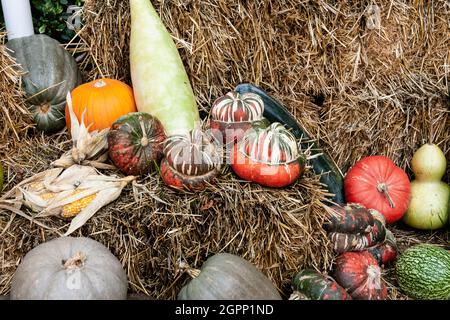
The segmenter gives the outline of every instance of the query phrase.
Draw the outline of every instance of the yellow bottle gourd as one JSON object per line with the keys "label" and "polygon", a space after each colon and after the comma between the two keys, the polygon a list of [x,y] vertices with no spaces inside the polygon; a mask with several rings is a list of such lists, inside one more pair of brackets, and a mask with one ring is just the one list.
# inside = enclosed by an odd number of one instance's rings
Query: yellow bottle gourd
{"label": "yellow bottle gourd", "polygon": [[441,180],[446,171],[446,159],[443,152],[437,145],[431,144],[425,144],[415,152],[412,161],[412,169],[416,178],[411,183],[411,201],[408,209],[403,219],[405,223],[414,228],[426,230],[432,230],[441,228],[447,224],[449,219],[450,186]]}
{"label": "yellow bottle gourd", "polygon": [[147,112],[160,120],[168,136],[176,134],[184,134],[192,130],[199,119],[199,114],[192,88],[184,66],[174,42],[155,9],[149,0],[130,0],[131,22],[130,59],[131,76],[137,109],[142,112]]}

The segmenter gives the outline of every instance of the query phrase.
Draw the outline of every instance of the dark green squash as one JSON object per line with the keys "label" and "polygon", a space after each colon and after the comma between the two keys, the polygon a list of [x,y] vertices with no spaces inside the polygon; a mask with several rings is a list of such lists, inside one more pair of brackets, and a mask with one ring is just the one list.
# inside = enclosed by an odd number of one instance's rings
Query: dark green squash
{"label": "dark green squash", "polygon": [[197,270],[197,275],[182,288],[178,296],[178,300],[282,300],[278,291],[268,278],[263,274],[252,264],[244,259],[232,254],[225,253],[221,253],[208,258],[203,265],[201,270]]}
{"label": "dark green squash", "polygon": [[63,48],[59,42],[46,35],[40,34],[10,40],[6,45],[8,49],[12,50],[10,54],[14,57],[25,73],[22,78],[23,87],[27,97],[27,103],[36,123],[38,129],[48,133],[59,131],[65,126],[65,113],[66,95],[82,82],[81,75],[75,60],[71,54]]}
{"label": "dark green squash", "polygon": [[302,144],[302,151],[311,147],[311,155],[316,155],[318,156],[310,160],[313,170],[316,174],[320,174],[320,181],[326,185],[329,192],[335,195],[330,200],[341,204],[345,203],[345,199],[343,185],[344,180],[341,172],[331,157],[314,143],[308,142],[312,140],[306,131],[300,125],[293,115],[280,103],[268,94],[262,89],[251,84],[245,83],[236,86],[235,91],[241,94],[248,93],[254,93],[259,95],[262,99],[264,103],[264,111],[263,116],[271,122],[278,122],[289,128],[297,139],[301,139],[306,142]]}
{"label": "dark green squash", "polygon": [[297,297],[301,300],[352,300],[352,298],[345,289],[340,286],[335,280],[328,276],[325,276],[313,270],[306,269],[299,272],[294,278],[292,284],[295,293],[291,297],[292,300]]}
{"label": "dark green squash", "polygon": [[163,127],[159,120],[149,114],[142,112],[132,112],[121,117],[114,122],[107,136],[109,152],[109,157],[120,170],[128,175],[139,175],[148,173],[154,169],[155,165],[159,163],[163,156],[163,148],[166,137]]}

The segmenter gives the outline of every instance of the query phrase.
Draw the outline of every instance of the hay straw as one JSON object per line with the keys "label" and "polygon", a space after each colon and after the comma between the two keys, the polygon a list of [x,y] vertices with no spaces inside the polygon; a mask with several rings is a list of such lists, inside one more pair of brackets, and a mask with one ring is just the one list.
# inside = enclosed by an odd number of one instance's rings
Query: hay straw
{"label": "hay straw", "polygon": [[28,110],[25,105],[24,98],[24,94],[21,87],[21,75],[16,62],[11,56],[9,51],[4,44],[6,40],[6,33],[1,32],[0,35],[0,117],[0,150],[4,150],[6,149],[7,145],[19,140],[26,130],[32,126],[32,120]]}
{"label": "hay straw", "polygon": [[[171,1],[152,1],[176,42],[204,116],[215,99],[242,82],[252,82],[262,87],[288,107],[307,130],[336,161],[344,172],[359,159],[370,154],[386,154],[407,170],[413,151],[427,140],[439,144],[449,159],[450,152],[448,19],[445,1],[414,1],[376,0],[380,13],[379,27],[373,15],[375,2],[368,1],[226,0],[175,0]],[[174,298],[187,277],[176,269],[182,257],[190,266],[199,268],[207,256],[223,250],[241,255],[256,264],[288,297],[290,279],[300,267],[311,266],[322,271],[328,270],[333,258],[321,226],[324,216],[319,204],[324,192],[310,173],[301,185],[277,192],[236,181],[226,170],[217,186],[199,195],[176,193],[164,187],[156,174],[139,181],[147,190],[136,200],[128,188],[121,199],[102,210],[79,233],[103,242],[121,260],[128,273],[131,292],[140,292],[156,298]],[[79,35],[80,41],[69,46],[71,50],[83,54],[78,58],[86,80],[107,76],[130,82],[128,55],[129,27],[128,1],[86,0],[83,12],[85,24]],[[5,240],[0,245],[0,294],[7,293],[12,275],[20,258],[32,247],[57,235],[20,218],[0,213],[0,226]],[[68,149],[68,137],[64,133],[50,137],[37,136],[27,139],[6,154],[7,189],[34,173],[48,168],[48,164]],[[393,229],[402,250],[416,242],[449,243],[448,231],[430,233],[413,231],[400,224]],[[392,299],[407,298],[397,289],[393,267],[386,270]],[[64,228],[64,221],[43,221],[57,230]]]}
{"label": "hay straw", "polygon": [[[297,1],[291,0],[267,1],[227,1],[223,0],[191,1],[152,1],[177,44],[191,81],[201,110],[208,111],[214,99],[231,89],[240,82],[252,82],[263,87],[288,107],[307,130],[336,161],[344,173],[358,160],[367,155],[382,154],[392,157],[395,162],[409,172],[409,162],[414,151],[425,142],[436,142],[450,159],[449,66],[447,7],[445,1],[426,2],[381,0],[374,2]],[[123,19],[118,33],[116,16],[127,16],[127,2],[110,2],[113,15],[98,17],[95,27],[103,29],[102,44],[97,46],[99,35],[92,36],[87,31],[81,36],[99,52],[104,43],[112,43],[118,50],[112,55],[103,55],[98,68],[130,83],[129,74],[116,66],[127,65],[128,44],[122,40],[129,35],[129,21]],[[103,9],[100,1],[86,0],[86,9],[98,13]],[[392,298],[404,298],[393,285],[390,291]],[[416,232],[409,235],[412,240],[423,235]],[[445,180],[449,181],[450,165]],[[115,59],[122,54],[122,62]],[[116,23],[116,28],[106,27]],[[421,241],[429,241],[426,235]],[[394,276],[390,268],[388,276]]]}
{"label": "hay straw", "polygon": [[[227,1],[223,0],[191,1],[152,1],[177,44],[201,108],[208,111],[215,98],[225,93],[241,82],[252,82],[263,87],[289,107],[297,116],[299,120],[337,161],[344,172],[360,158],[375,153],[391,156],[402,167],[407,168],[413,151],[426,142],[436,142],[448,155],[450,150],[449,86],[448,11],[445,1],[422,2],[418,1],[403,1],[351,2],[282,0],[278,1]],[[83,63],[94,66],[89,76],[109,75],[130,82],[128,63],[129,16],[128,1],[108,1],[86,0],[84,14],[86,25],[80,36],[90,48],[90,54]],[[379,12],[378,25],[371,22],[375,11]]]}
{"label": "hay straw", "polygon": [[[218,184],[199,194],[174,191],[167,188],[157,174],[148,175],[133,187],[138,194],[136,200],[131,186],[124,189],[123,194],[116,202],[102,209],[73,236],[88,236],[105,244],[120,259],[126,270],[129,278],[130,292],[141,292],[156,298],[175,298],[181,287],[189,277],[179,272],[178,263],[182,258],[193,267],[200,268],[203,261],[214,253],[227,252],[238,254],[257,265],[276,285],[287,296],[290,292],[290,281],[301,266],[308,266],[324,271],[330,268],[333,257],[325,231],[321,228],[325,216],[320,202],[324,196],[324,191],[320,186],[318,179],[309,173],[298,185],[283,190],[267,189],[251,184],[239,182],[225,167]],[[56,237],[67,228],[67,221],[53,218],[41,218],[41,222],[50,227],[46,229],[8,212],[0,210],[0,232],[3,240],[0,244],[0,295],[8,293],[11,278],[20,259],[29,250],[37,244]],[[14,156],[6,160],[6,165],[10,170],[7,176],[8,186],[14,185],[33,174],[49,167],[49,163],[71,146],[64,141],[68,138],[66,134],[43,139],[37,137],[24,143]]]}

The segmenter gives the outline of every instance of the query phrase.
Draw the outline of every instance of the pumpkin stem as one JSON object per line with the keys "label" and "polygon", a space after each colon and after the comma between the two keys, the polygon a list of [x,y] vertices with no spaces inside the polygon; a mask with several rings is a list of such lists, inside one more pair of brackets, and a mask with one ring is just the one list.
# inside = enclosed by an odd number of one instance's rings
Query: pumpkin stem
{"label": "pumpkin stem", "polygon": [[387,198],[391,207],[391,208],[395,208],[395,204],[392,199],[388,191],[388,188],[386,184],[382,183],[380,184],[378,184],[377,188],[378,192],[383,193]]}
{"label": "pumpkin stem", "polygon": [[179,266],[180,268],[181,269],[187,273],[188,273],[191,278],[196,278],[200,275],[201,271],[202,270],[192,268],[185,262],[180,262]]}
{"label": "pumpkin stem", "polygon": [[84,266],[84,262],[86,261],[86,256],[85,254],[81,252],[77,252],[74,256],[66,261],[65,261],[63,265],[66,270],[71,270],[78,269]]}
{"label": "pumpkin stem", "polygon": [[46,104],[42,104],[39,108],[39,110],[40,112],[45,114],[49,112],[50,108],[50,104],[48,103],[44,103]]}
{"label": "pumpkin stem", "polygon": [[141,145],[142,147],[146,147],[149,143],[149,141],[145,128],[144,122],[142,117],[140,116],[139,115],[139,120],[142,132],[143,133],[143,137],[141,139]]}
{"label": "pumpkin stem", "polygon": [[102,80],[104,79],[100,79],[98,80],[94,83],[94,87],[97,88],[101,88],[107,85],[105,81]]}
{"label": "pumpkin stem", "polygon": [[191,275],[191,278],[197,278],[200,274],[201,270],[197,269],[189,269],[185,271],[189,274],[190,277]]}

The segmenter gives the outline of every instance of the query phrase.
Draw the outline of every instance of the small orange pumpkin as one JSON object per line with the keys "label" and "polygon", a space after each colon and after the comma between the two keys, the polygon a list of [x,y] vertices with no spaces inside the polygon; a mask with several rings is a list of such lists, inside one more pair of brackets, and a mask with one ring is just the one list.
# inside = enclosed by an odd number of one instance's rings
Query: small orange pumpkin
{"label": "small orange pumpkin", "polygon": [[[84,118],[84,122],[86,126],[90,125],[89,131],[100,130],[111,127],[114,122],[120,117],[129,113],[137,111],[132,88],[128,85],[118,80],[113,79],[103,78],[83,84],[75,88],[71,93],[74,112],[80,122],[85,108],[86,112]],[[67,105],[65,113],[67,126],[70,131],[70,117]]]}

